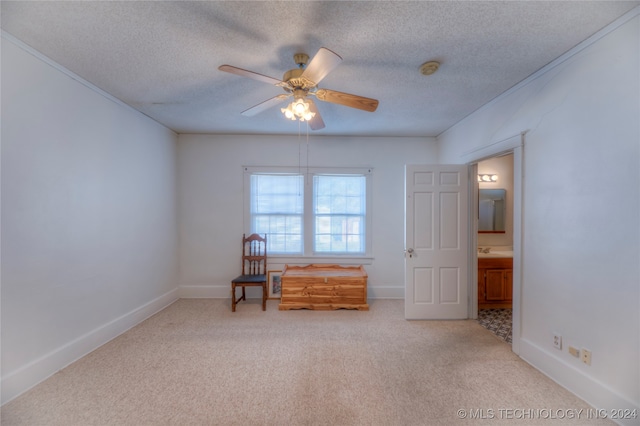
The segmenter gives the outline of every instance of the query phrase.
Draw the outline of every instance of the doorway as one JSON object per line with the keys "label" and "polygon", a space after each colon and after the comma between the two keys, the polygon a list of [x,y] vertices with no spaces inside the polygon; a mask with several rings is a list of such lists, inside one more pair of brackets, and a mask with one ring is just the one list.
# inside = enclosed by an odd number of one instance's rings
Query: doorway
{"label": "doorway", "polygon": [[[465,240],[464,244],[456,245],[458,252],[464,251],[462,264],[448,268],[445,275],[447,287],[456,291],[444,291],[446,302],[458,307],[461,303],[468,309],[464,318],[477,319],[478,313],[477,295],[478,291],[477,254],[477,216],[469,206],[475,206],[477,202],[477,163],[486,159],[511,153],[513,157],[513,246],[512,271],[512,352],[520,354],[520,344],[522,277],[523,167],[525,131],[516,135],[472,150],[460,156],[458,164],[465,164],[467,177],[463,179],[469,182],[468,190],[464,191],[468,197],[448,197],[463,203],[463,198],[467,198],[466,208],[459,203],[461,214],[445,215],[447,219],[456,218],[467,222],[467,226],[460,225],[460,232],[454,240],[459,241]],[[409,288],[407,282],[416,282],[416,272],[408,264],[414,261],[415,249],[408,230],[409,214],[413,208],[409,200],[413,201],[413,189],[408,187],[413,183],[434,182],[432,173],[420,173],[419,177],[409,175],[405,166],[405,315],[407,308],[407,293],[423,304],[430,303],[436,286],[443,286],[431,278],[435,276],[432,267],[422,267],[418,272],[420,281],[428,284],[428,291],[416,290],[416,286]],[[467,283],[458,288],[454,283],[461,283],[460,278],[466,278]],[[426,201],[431,197],[421,196],[422,205],[430,206]],[[428,315],[420,315],[417,319],[439,319]],[[454,179],[456,183],[462,180]],[[424,220],[423,215],[418,216]]]}
{"label": "doorway", "polygon": [[[524,212],[523,199],[524,151],[526,131],[521,133],[466,153],[462,158],[468,166],[474,182],[478,171],[478,163],[485,160],[506,155],[512,155],[513,175],[512,199],[513,203],[512,218],[512,237],[513,241],[512,268],[512,340],[511,345],[513,353],[520,354],[521,318],[521,309],[523,262],[522,232]],[[478,319],[478,298],[473,296],[478,295],[478,248],[477,215],[473,214],[468,216],[470,220],[469,273],[470,302],[469,307],[469,318]],[[476,206],[479,185],[475,185],[475,190],[470,190],[470,201]]]}
{"label": "doorway", "polygon": [[513,205],[514,185],[513,172],[514,168],[513,153],[508,153],[481,160],[476,164],[478,177],[477,228],[477,275],[478,289],[477,296],[478,312],[477,319],[478,323],[508,344],[512,343],[513,256]]}

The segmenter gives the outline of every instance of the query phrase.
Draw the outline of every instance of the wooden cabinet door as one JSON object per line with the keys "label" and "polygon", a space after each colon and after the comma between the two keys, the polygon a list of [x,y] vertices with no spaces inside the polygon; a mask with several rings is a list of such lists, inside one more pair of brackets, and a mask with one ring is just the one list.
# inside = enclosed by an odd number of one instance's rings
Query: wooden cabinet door
{"label": "wooden cabinet door", "polygon": [[513,292],[512,287],[512,259],[508,258],[482,258],[478,260],[478,303],[486,308],[489,307],[508,307],[511,305]]}
{"label": "wooden cabinet door", "polygon": [[486,272],[485,287],[486,285],[486,297],[485,295],[487,301],[503,301],[505,298],[505,270],[499,269],[487,269]]}
{"label": "wooden cabinet door", "polygon": [[486,303],[485,288],[485,269],[480,269],[479,268],[477,277],[478,279],[478,303],[483,304],[481,303]]}
{"label": "wooden cabinet door", "polygon": [[505,300],[508,301],[512,301],[513,297],[513,269],[509,269],[504,271],[505,289]]}

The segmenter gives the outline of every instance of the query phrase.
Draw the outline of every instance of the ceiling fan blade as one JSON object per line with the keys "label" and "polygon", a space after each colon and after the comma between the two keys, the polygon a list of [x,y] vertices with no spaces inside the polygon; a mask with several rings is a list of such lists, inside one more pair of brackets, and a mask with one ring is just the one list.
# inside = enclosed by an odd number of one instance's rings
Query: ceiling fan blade
{"label": "ceiling fan blade", "polygon": [[318,110],[316,105],[311,98],[307,98],[306,100],[309,104],[309,110],[316,114],[309,122],[309,127],[313,130],[318,130],[324,128],[325,124]]}
{"label": "ceiling fan blade", "polygon": [[286,86],[286,83],[278,79],[261,74],[250,71],[240,68],[229,65],[221,65],[218,69],[222,71],[241,76],[250,78],[255,80],[260,81],[277,86],[281,86],[282,87]]}
{"label": "ceiling fan blade", "polygon": [[371,112],[373,112],[377,109],[379,102],[378,100],[345,93],[327,89],[318,89],[315,93],[315,95],[319,100],[331,103],[334,103]]}
{"label": "ceiling fan blade", "polygon": [[290,94],[281,94],[265,101],[250,108],[240,113],[245,116],[253,116],[262,112],[270,108],[279,104],[291,96]]}
{"label": "ceiling fan blade", "polygon": [[342,62],[342,58],[331,50],[322,47],[311,60],[301,76],[302,77],[312,81],[317,85],[322,79],[338,65]]}

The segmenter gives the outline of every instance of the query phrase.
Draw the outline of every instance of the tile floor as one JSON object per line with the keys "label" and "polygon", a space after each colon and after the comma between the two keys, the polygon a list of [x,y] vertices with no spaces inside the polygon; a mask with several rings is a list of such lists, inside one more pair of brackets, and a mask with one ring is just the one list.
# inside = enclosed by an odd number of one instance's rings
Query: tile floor
{"label": "tile floor", "polygon": [[478,311],[478,320],[479,324],[486,328],[501,339],[510,344],[512,341],[512,309],[483,309]]}

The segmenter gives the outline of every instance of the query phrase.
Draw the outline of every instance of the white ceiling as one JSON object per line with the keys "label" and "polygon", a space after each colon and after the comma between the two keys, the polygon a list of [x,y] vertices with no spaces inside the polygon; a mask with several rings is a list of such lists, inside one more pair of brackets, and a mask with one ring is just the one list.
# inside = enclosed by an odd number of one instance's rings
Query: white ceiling
{"label": "white ceiling", "polygon": [[[1,29],[105,91],[179,133],[299,134],[298,124],[284,119],[277,106],[253,117],[241,116],[241,111],[284,92],[278,87],[219,71],[218,65],[229,64],[280,79],[285,71],[294,67],[293,54],[301,51],[312,57],[323,46],[342,56],[343,60],[318,86],[380,100],[379,108],[372,113],[320,101],[316,102],[327,127],[314,133],[318,135],[436,136],[484,104],[555,59],[637,5],[639,1],[548,1],[420,1],[414,2],[358,1],[281,2],[189,1],[161,2],[147,1],[103,2],[93,1],[1,1]],[[439,72],[429,77],[419,74],[420,64],[433,59],[442,63]]]}

